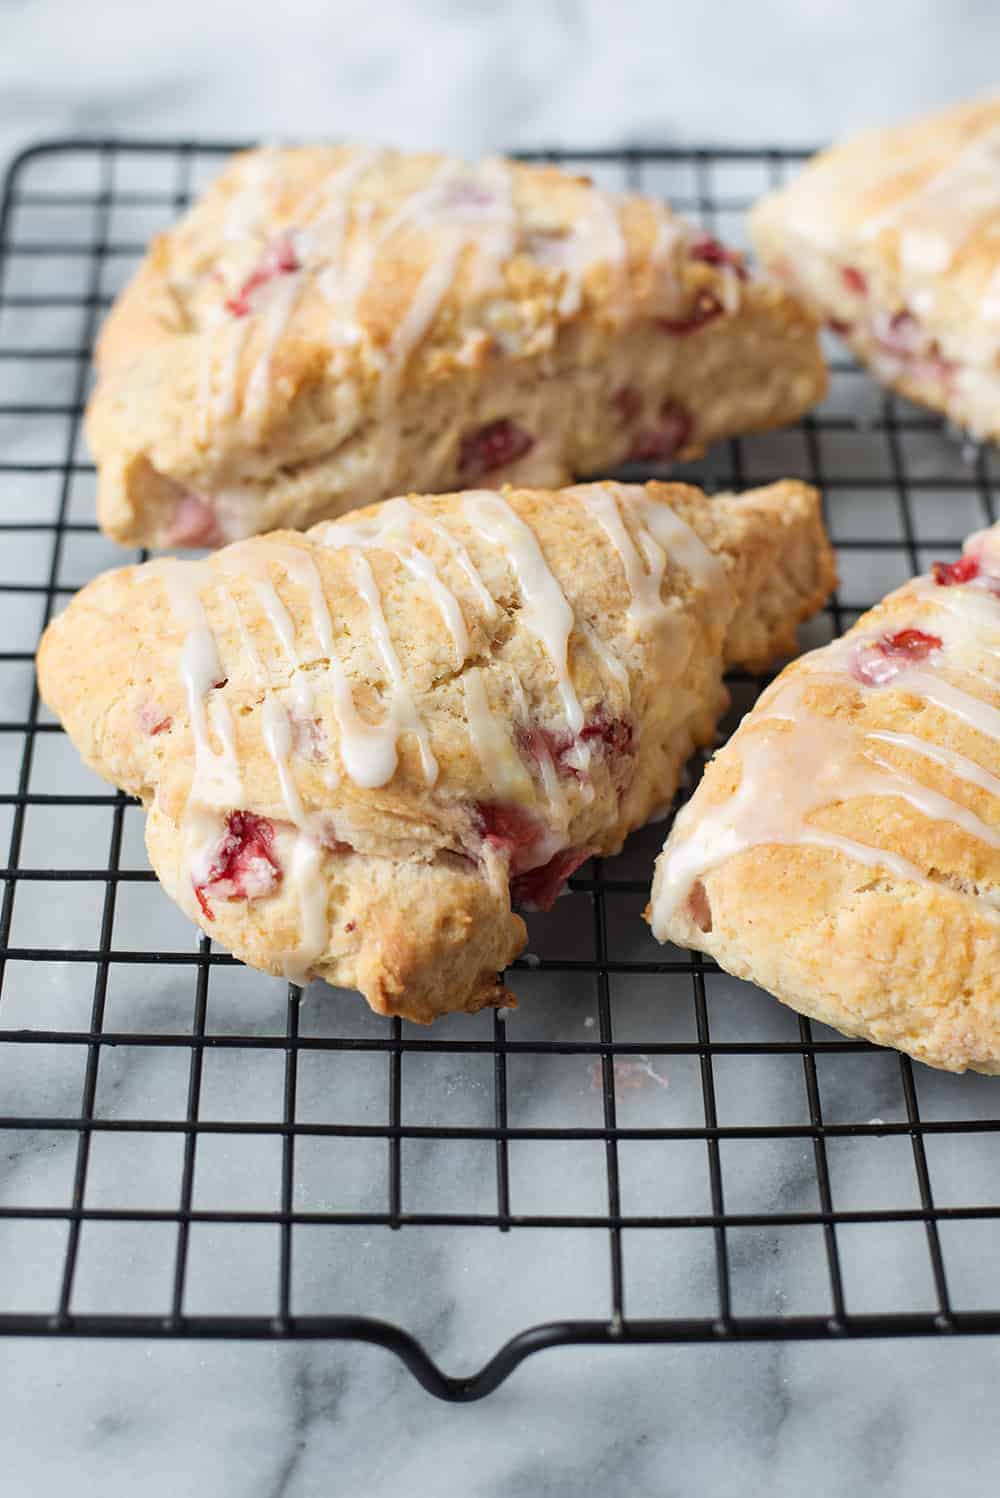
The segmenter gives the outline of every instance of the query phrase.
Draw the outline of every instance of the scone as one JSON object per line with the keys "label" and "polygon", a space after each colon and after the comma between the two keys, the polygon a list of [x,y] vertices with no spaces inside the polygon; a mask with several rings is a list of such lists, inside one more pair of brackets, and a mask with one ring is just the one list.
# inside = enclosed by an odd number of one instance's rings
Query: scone
{"label": "scone", "polygon": [[851,347],[880,380],[914,400],[943,413],[980,440],[1000,438],[1000,96],[895,128],[867,133],[817,156],[791,185],[760,200],[751,217],[752,239],[765,267],[808,303]]}
{"label": "scone", "polygon": [[313,976],[360,989],[376,1011],[426,1022],[439,1013],[504,1002],[499,973],[523,948],[526,930],[511,901],[547,908],[572,871],[593,853],[609,854],[671,797],[691,749],[710,740],[724,703],[723,663],[758,665],[793,647],[795,623],[818,606],[832,585],[832,565],[814,490],[787,481],[750,494],[713,501],[686,485],[598,485],[560,492],[517,490],[396,499],[303,534],[284,532],[236,543],[199,562],[161,560],[104,574],[85,587],[44,635],[38,661],[41,691],[91,768],[145,803],[149,857],[166,890],[207,933],[251,965],[304,982]]}
{"label": "scone", "polygon": [[650,919],[657,938],[710,953],[727,971],[756,982],[802,1013],[946,1070],[1000,1072],[1000,524],[969,539],[963,556],[892,593],[839,640],[796,661],[778,677],[709,766],[695,794],[677,819],[656,867]]}
{"label": "scone", "polygon": [[281,527],[300,528],[392,494],[514,484],[555,486],[624,461],[691,458],[721,436],[791,421],[824,394],[825,381],[814,322],[790,292],[749,278],[739,256],[675,217],[661,201],[613,194],[554,168],[347,147],[261,150],[240,156],[174,230],[161,236],[104,324],[86,430],[98,467],[98,519],[107,533],[128,545],[208,546]]}

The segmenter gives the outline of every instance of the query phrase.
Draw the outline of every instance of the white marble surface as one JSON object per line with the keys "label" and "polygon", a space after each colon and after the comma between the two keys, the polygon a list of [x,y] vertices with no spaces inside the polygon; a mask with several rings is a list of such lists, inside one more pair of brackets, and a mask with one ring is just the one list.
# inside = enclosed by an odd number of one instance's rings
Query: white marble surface
{"label": "white marble surface", "polygon": [[[5,1496],[291,1498],[347,1494],[480,1498],[853,1495],[968,1498],[990,1492],[1000,1348],[994,1339],[932,1342],[550,1351],[533,1359],[483,1404],[450,1408],[431,1400],[389,1354],[365,1346],[3,1342],[0,1448]],[[800,143],[994,86],[1000,15],[995,6],[778,0],[762,5],[508,3],[81,6],[76,0],[9,0],[0,10],[0,159],[37,136],[77,132],[251,136],[354,135],[475,150],[515,145],[724,139]],[[607,1313],[606,1234],[411,1230],[399,1236],[356,1228],[296,1243],[293,1303],[298,1310],[358,1309],[400,1320],[451,1373],[476,1367],[511,1332],[550,1316]],[[165,1310],[168,1304],[174,1230],[147,1227],[116,1236],[84,1230],[73,1309]],[[817,1230],[731,1238],[735,1309],[755,1313],[826,1310],[822,1247]],[[711,1244],[704,1232],[675,1233],[667,1245],[637,1231],[625,1237],[631,1314],[713,1314]],[[934,1304],[922,1228],[840,1231],[848,1304],[858,1311]],[[266,1228],[235,1246],[224,1228],[193,1233],[187,1310],[273,1311],[275,1244]],[[89,1170],[87,1205],[172,1206],[180,1175],[177,1137],[100,1135]],[[121,1047],[103,1052],[95,1107],[109,1118],[183,1116],[187,1052]],[[604,1172],[600,1150],[535,1145],[510,1152],[515,1211],[601,1212]],[[448,1053],[405,1063],[403,1111],[407,1122],[491,1123],[491,1072],[487,1062]],[[795,1139],[766,1149],[722,1151],[729,1208],[804,1211],[817,1203],[809,1146]],[[299,1117],[380,1122],[387,1113],[386,1060],[317,1053],[300,1064]],[[216,1135],[199,1145],[194,1203],[268,1209],[278,1201],[277,1142]],[[599,1124],[600,1095],[588,1061],[520,1058],[510,1069],[512,1122]],[[404,1158],[404,1206],[494,1210],[491,1149],[412,1145]],[[84,1028],[93,970],[20,963],[7,974],[0,1028]],[[721,1121],[805,1121],[801,1062],[724,1058],[715,1063]],[[707,1211],[703,1147],[636,1148],[621,1151],[624,1210]],[[0,1046],[0,1112],[70,1114],[79,1106],[82,1053]],[[281,1053],[218,1049],[206,1055],[202,1118],[280,1117]],[[908,1140],[830,1147],[835,1202],[844,1208],[917,1203]],[[384,1204],[384,1145],[335,1149],[300,1145],[295,1205]],[[72,1186],[72,1140],[31,1130],[0,1136],[0,1203],[60,1204]],[[872,1054],[822,1060],[819,1081],[829,1121],[905,1117],[895,1059]],[[191,982],[181,969],[112,970],[106,1026],[183,1031],[190,1023]],[[49,1306],[62,1260],[62,1227],[0,1225],[0,1301],[4,1308]],[[693,1060],[673,1056],[617,1080],[620,1123],[700,1123],[701,1093]],[[57,947],[94,941],[98,891],[83,885],[61,889],[56,933],[45,885],[19,891],[12,942]],[[212,977],[209,1031],[273,1034],[285,1024],[280,984],[229,968]],[[529,972],[510,1038],[592,1036],[593,995]],[[104,808],[27,819],[24,862],[100,863],[110,830]],[[997,1199],[994,1136],[927,1145],[933,1187],[942,1203]],[[613,994],[617,1038],[689,1038],[689,1002],[650,978]],[[192,931],[152,885],[123,885],[114,935],[118,946],[191,948]],[[720,977],[708,986],[715,1038],[795,1038],[795,1021],[766,998]],[[996,1305],[996,1233],[977,1224],[942,1234],[953,1289],[961,1306]],[[990,1116],[998,1083],[915,1070],[924,1116]],[[571,896],[531,936],[534,951],[551,956],[578,954],[587,897]],[[95,789],[59,738],[40,741],[32,789]],[[872,596],[900,579],[904,558],[849,559],[848,596]],[[114,548],[82,538],[69,544],[63,576],[76,582],[117,558]],[[622,900],[610,918],[616,948],[640,956],[649,944],[634,901]],[[802,467],[801,442],[779,437],[748,445],[750,468]],[[322,1034],[344,1023],[346,1000],[327,995],[304,1007],[303,1033]],[[51,395],[39,366],[1,370],[5,399]],[[922,437],[916,462],[932,473],[959,461],[941,437]],[[28,669],[5,673],[0,719],[24,710]],[[836,506],[845,529],[869,523],[872,497],[845,491]],[[4,576],[29,577],[45,553],[6,542]],[[143,867],[138,813],[128,812],[123,864]],[[8,649],[35,627],[25,608],[1,618]],[[631,878],[648,871],[655,833],[624,854]],[[34,494],[5,484],[0,513],[33,510]],[[32,433],[4,427],[2,455],[27,457]],[[859,437],[859,463],[885,463],[883,439]],[[442,1038],[488,1033],[486,1018],[444,1026]],[[379,1022],[348,1009],[354,1034],[377,1034]],[[928,495],[918,518],[929,534],[941,496]],[[73,514],[89,514],[90,492],[81,482]],[[17,770],[9,754],[0,764],[4,790]]]}

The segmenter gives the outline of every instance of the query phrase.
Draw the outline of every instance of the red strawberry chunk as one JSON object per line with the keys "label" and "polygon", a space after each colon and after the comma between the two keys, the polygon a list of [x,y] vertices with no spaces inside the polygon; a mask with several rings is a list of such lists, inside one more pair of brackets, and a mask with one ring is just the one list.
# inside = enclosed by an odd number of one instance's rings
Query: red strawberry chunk
{"label": "red strawberry chunk", "polygon": [[846,265],[841,268],[841,278],[847,289],[856,295],[863,296],[867,294],[868,288],[867,278],[857,267]]}
{"label": "red strawberry chunk", "polygon": [[693,420],[690,413],[678,402],[669,399],[661,406],[657,425],[638,433],[627,460],[636,462],[673,459],[690,441],[693,429]]}
{"label": "red strawberry chunk", "polygon": [[640,415],[643,405],[643,398],[641,394],[634,386],[626,385],[617,390],[612,397],[612,402],[618,414],[623,425],[630,425]]}
{"label": "red strawberry chunk", "polygon": [[535,438],[512,420],[501,419],[467,432],[461,439],[458,464],[458,479],[463,486],[472,484],[484,476],[510,464],[527,454],[535,446]]}
{"label": "red strawberry chunk", "polygon": [[540,726],[518,728],[516,735],[519,749],[530,758],[537,762],[548,759],[560,766],[562,758],[573,748],[574,737],[568,730],[556,731]]}
{"label": "red strawberry chunk", "polygon": [[270,820],[247,811],[235,811],[227,814],[225,831],[205,879],[194,884],[195,894],[205,918],[213,921],[214,916],[208,902],[209,897],[228,900],[243,899],[252,900],[271,895],[282,880],[282,872],[273,852],[275,827]]}
{"label": "red strawberry chunk", "polygon": [[942,638],[915,628],[908,628],[880,638],[858,650],[852,669],[855,676],[863,685],[881,686],[894,678],[911,665],[924,661],[936,650],[942,648]]}
{"label": "red strawberry chunk", "polygon": [[695,260],[717,266],[725,266],[731,269],[743,280],[748,279],[748,272],[741,256],[730,249],[713,236],[705,234],[693,241],[689,248],[689,255]]}
{"label": "red strawberry chunk", "polygon": [[531,852],[545,833],[545,828],[534,816],[515,803],[477,803],[475,810],[484,840],[507,860],[512,875],[531,865]]}
{"label": "red strawberry chunk", "polygon": [[932,573],[935,583],[942,586],[960,585],[973,580],[979,575],[980,569],[978,560],[970,555],[965,555],[953,562],[933,562]]}
{"label": "red strawberry chunk", "polygon": [[514,904],[544,911],[549,911],[572,873],[598,850],[587,846],[579,848],[570,848],[557,853],[545,864],[511,879],[511,899]]}
{"label": "red strawberry chunk", "polygon": [[671,335],[680,337],[687,336],[699,330],[724,312],[723,304],[713,293],[703,289],[698,294],[691,310],[686,317],[677,319],[657,318],[656,322],[663,331]]}
{"label": "red strawberry chunk", "polygon": [[271,242],[258,265],[246,279],[235,296],[226,300],[226,307],[236,317],[247,316],[251,310],[250,299],[254,292],[280,275],[294,272],[300,269],[300,263],[292,242],[291,233],[286,231]]}
{"label": "red strawberry chunk", "polygon": [[590,715],[576,738],[567,730],[553,730],[539,725],[518,728],[517,741],[521,752],[539,764],[544,760],[550,760],[560,773],[581,779],[584,773],[578,764],[573,763],[571,756],[578,744],[585,744],[592,750],[600,750],[613,759],[621,759],[631,755],[633,734],[632,724],[625,718],[611,718],[606,708],[602,707]]}

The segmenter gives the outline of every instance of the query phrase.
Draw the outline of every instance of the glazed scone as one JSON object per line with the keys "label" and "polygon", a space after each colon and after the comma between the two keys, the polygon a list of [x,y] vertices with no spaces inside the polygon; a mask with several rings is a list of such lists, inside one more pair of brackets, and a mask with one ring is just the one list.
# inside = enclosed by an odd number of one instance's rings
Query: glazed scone
{"label": "glazed scone", "polygon": [[1000,1072],[1000,529],[998,525],[969,539],[963,557],[893,592],[839,640],[794,662],[777,678],[710,765],[692,799],[678,817],[656,867],[650,918],[657,938],[710,953],[727,971],[756,982],[805,1015],[947,1070]]}
{"label": "glazed scone", "polygon": [[104,574],[85,587],[44,635],[38,661],[41,691],[89,765],[146,805],[149,859],[167,891],[208,934],[254,966],[304,982],[314,975],[362,991],[374,1009],[420,1021],[505,1000],[498,974],[524,946],[525,928],[511,901],[547,907],[572,871],[593,853],[610,853],[672,795],[691,749],[709,742],[725,702],[724,662],[757,666],[793,646],[795,622],[817,608],[833,584],[832,562],[814,490],[785,481],[754,493],[712,501],[687,485],[589,486],[562,492],[515,490],[396,499],[302,533],[282,532],[233,544],[202,561],[161,560]]}
{"label": "glazed scone", "polygon": [[822,396],[826,382],[814,322],[789,292],[749,278],[740,259],[655,200],[611,194],[553,168],[490,159],[473,166],[450,158],[353,147],[258,150],[238,157],[191,213],[153,243],[148,257],[111,312],[98,344],[98,380],[86,427],[98,469],[98,514],[103,530],[125,544],[208,546],[281,527],[300,529],[391,494],[511,484],[555,486],[631,459],[691,458],[720,436],[789,422]]}
{"label": "glazed scone", "polygon": [[981,440],[1000,438],[1000,97],[958,107],[919,122],[861,135],[816,157],[789,186],[762,199],[751,214],[751,233],[758,256],[769,271],[810,304],[884,384],[943,414]]}

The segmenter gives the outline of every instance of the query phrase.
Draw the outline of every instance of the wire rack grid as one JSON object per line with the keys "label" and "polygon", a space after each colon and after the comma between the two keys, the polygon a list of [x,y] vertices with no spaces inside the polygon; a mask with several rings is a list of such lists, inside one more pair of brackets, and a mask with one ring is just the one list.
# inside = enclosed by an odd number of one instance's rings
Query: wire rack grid
{"label": "wire rack grid", "polygon": [[[160,893],[142,850],[142,811],[84,771],[35,691],[32,659],[41,627],[89,575],[125,559],[94,525],[94,476],[80,436],[96,327],[153,233],[169,225],[237,143],[64,140],[29,148],[9,167],[0,213],[0,831],[6,849],[0,926],[0,1334],[73,1336],[363,1339],[394,1351],[433,1395],[463,1401],[488,1394],[530,1353],[554,1345],[947,1334],[1000,1331],[1000,1190],[992,1164],[1000,1107],[994,1080],[945,1077],[801,1019],[697,957],[653,943],[639,919],[663,826],[640,832],[618,859],[586,865],[551,915],[530,920],[530,954],[517,964],[518,1012],[446,1019],[429,1032],[369,1014],[354,995],[299,992],[248,970],[201,938]],[[934,419],[879,391],[857,367],[833,357],[829,400],[795,429],[732,442],[684,471],[711,488],[739,488],[792,473],[820,484],[840,559],[842,591],[803,634],[807,645],[830,639],[893,584],[957,549],[965,532],[996,519],[997,455],[961,448]],[[535,152],[613,185],[657,193],[738,245],[748,204],[808,153],[773,149]],[[765,683],[736,676],[730,728]]]}

